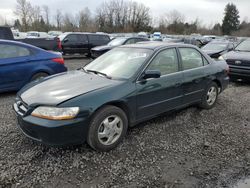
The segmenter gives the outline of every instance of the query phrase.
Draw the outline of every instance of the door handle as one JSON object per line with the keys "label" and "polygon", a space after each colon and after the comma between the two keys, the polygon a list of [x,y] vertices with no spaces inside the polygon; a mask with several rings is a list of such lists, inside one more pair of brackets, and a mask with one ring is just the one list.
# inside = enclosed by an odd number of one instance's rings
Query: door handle
{"label": "door handle", "polygon": [[177,83],[173,86],[177,87],[181,86],[181,83]]}

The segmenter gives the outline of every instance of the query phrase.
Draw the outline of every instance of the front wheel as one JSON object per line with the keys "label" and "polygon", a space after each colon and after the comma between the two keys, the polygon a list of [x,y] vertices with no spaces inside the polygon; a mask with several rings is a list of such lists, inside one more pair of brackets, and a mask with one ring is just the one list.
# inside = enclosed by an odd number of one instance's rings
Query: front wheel
{"label": "front wheel", "polygon": [[218,87],[216,83],[214,82],[212,82],[207,88],[204,95],[203,94],[202,100],[200,104],[200,107],[206,109],[210,109],[214,107],[216,103],[218,96]]}
{"label": "front wheel", "polygon": [[116,147],[121,141],[125,135],[127,131],[128,125],[128,120],[126,115],[123,110],[117,107],[108,105],[102,108],[96,112],[91,121],[88,133],[87,140],[88,144],[94,149],[98,151],[108,151]]}

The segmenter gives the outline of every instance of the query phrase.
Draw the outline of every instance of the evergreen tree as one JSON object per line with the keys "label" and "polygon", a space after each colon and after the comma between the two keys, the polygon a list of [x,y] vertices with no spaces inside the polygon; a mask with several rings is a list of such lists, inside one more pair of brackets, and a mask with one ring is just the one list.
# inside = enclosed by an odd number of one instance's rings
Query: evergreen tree
{"label": "evergreen tree", "polygon": [[15,29],[21,30],[21,24],[19,19],[17,19],[14,21],[14,25],[13,25]]}
{"label": "evergreen tree", "polygon": [[223,34],[230,35],[233,31],[237,31],[239,27],[240,22],[239,19],[239,12],[235,5],[232,3],[228,3],[225,8],[225,14],[222,25],[222,30]]}

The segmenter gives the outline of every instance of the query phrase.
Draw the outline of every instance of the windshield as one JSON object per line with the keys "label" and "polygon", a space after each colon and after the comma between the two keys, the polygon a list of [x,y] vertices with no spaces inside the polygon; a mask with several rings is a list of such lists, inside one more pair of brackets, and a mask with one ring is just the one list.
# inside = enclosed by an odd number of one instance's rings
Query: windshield
{"label": "windshield", "polygon": [[135,74],[145,61],[153,52],[153,51],[148,49],[130,48],[115,48],[96,59],[86,66],[83,68],[87,71],[91,70],[92,72],[95,71],[100,73],[105,74],[109,77],[116,79],[126,79],[130,78]]}
{"label": "windshield", "polygon": [[221,51],[226,49],[228,45],[228,43],[209,43],[202,48],[204,50],[206,50]]}
{"label": "windshield", "polygon": [[114,39],[107,44],[110,46],[116,46],[121,45],[125,42],[126,38],[118,38]]}
{"label": "windshield", "polygon": [[235,48],[235,50],[242,51],[246,51],[250,52],[250,40],[246,40],[242,42]]}

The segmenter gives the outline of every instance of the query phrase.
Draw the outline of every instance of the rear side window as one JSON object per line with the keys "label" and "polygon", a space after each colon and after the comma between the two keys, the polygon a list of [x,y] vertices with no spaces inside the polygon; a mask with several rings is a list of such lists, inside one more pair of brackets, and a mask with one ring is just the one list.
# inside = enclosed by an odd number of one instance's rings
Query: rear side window
{"label": "rear side window", "polygon": [[84,42],[88,42],[88,39],[86,35],[82,35],[82,34],[78,36],[80,41]]}
{"label": "rear side window", "polygon": [[73,34],[70,35],[66,36],[68,37],[65,37],[66,40],[67,38],[69,42],[77,42],[78,40],[78,39],[77,35]]}
{"label": "rear side window", "polygon": [[88,35],[90,41],[98,41],[109,42],[110,40],[108,36],[104,35]]}
{"label": "rear side window", "polygon": [[181,58],[182,62],[183,70],[187,70],[195,68],[202,67],[203,65],[203,57],[196,49],[190,48],[179,48],[180,54],[181,54]]}
{"label": "rear side window", "polygon": [[137,42],[148,41],[148,40],[143,38],[139,38],[137,39],[136,40],[136,44]]}
{"label": "rear side window", "polygon": [[19,57],[29,56],[31,53],[27,48],[15,45],[4,44],[0,44],[0,59],[12,58]]}

